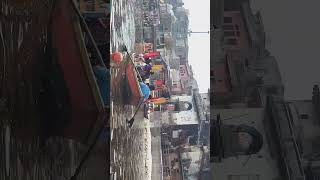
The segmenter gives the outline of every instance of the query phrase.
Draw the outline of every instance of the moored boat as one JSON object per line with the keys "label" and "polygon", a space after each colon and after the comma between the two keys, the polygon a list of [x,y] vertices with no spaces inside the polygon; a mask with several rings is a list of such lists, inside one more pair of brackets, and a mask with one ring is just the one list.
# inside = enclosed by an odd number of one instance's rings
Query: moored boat
{"label": "moored boat", "polygon": [[139,84],[139,80],[138,79],[139,75],[135,67],[133,60],[131,56],[125,56],[125,60],[120,66],[120,67],[122,74],[121,80],[122,88],[123,93],[122,93],[124,101],[124,104],[133,105],[140,105],[143,100],[143,95]]}

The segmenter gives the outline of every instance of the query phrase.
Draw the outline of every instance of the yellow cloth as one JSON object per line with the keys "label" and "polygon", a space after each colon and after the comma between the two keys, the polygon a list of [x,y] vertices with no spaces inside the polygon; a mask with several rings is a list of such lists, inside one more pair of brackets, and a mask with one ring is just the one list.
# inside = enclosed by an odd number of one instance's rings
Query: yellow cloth
{"label": "yellow cloth", "polygon": [[162,70],[163,65],[154,65],[153,64],[152,69],[153,72]]}
{"label": "yellow cloth", "polygon": [[168,101],[167,98],[159,98],[155,99],[152,99],[149,101],[155,104],[162,104],[167,102]]}

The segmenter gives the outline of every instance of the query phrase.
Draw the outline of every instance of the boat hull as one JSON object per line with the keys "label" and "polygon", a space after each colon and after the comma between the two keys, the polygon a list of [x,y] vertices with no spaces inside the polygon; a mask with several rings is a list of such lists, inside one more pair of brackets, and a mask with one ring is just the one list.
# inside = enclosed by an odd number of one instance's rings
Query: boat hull
{"label": "boat hull", "polygon": [[127,97],[124,99],[126,100],[125,103],[128,104],[133,105],[137,105],[141,103],[142,100],[143,102],[143,95],[141,91],[139,83],[137,79],[138,74],[137,73],[134,66],[133,62],[130,59],[129,62],[126,66],[126,79],[125,83],[127,84],[126,90],[128,93],[127,92]]}
{"label": "boat hull", "polygon": [[95,80],[94,75],[86,49],[78,17],[75,10],[73,8],[71,1],[59,0],[53,13],[52,32],[52,45],[56,53],[57,60],[63,72],[63,76],[67,88],[71,106],[70,108],[71,116],[68,124],[64,127],[62,136],[83,142],[87,142],[90,135],[96,129],[95,124],[99,121],[104,121],[108,118]]}

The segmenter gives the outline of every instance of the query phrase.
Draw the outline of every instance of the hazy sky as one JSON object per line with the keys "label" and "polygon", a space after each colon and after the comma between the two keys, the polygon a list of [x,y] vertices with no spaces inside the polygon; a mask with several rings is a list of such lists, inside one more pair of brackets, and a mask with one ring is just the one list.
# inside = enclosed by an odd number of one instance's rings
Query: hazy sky
{"label": "hazy sky", "polygon": [[320,60],[319,56],[320,50],[320,24],[318,20],[320,13],[319,9],[320,5],[320,1],[314,0],[307,0],[303,1],[299,0],[254,0],[253,9],[261,9],[266,32],[271,41],[268,45],[268,48],[272,54],[277,58],[285,88],[285,94],[287,99],[311,99],[312,91],[313,84],[320,83]]}
{"label": "hazy sky", "polygon": [[[207,92],[210,87],[210,81],[209,77],[210,73],[210,38],[209,34],[192,34],[189,38],[189,64],[192,66],[195,77],[198,83],[200,93],[201,92]],[[189,28],[193,31],[209,31],[210,27],[210,0],[184,0],[184,8],[189,9],[190,14],[189,15]]]}

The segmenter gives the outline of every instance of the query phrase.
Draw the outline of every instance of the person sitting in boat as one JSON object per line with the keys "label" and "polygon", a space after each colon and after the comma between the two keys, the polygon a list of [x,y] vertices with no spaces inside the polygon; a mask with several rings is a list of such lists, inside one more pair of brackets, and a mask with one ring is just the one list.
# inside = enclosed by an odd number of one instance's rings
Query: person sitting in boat
{"label": "person sitting in boat", "polygon": [[166,90],[162,92],[162,97],[166,98],[170,98],[171,96],[169,91],[167,90]]}
{"label": "person sitting in boat", "polygon": [[143,61],[147,64],[150,64],[152,61],[152,59],[150,58],[148,58]]}
{"label": "person sitting in boat", "polygon": [[147,72],[146,71],[142,77],[143,81],[147,81],[145,80],[150,79],[150,76],[154,74],[154,72],[148,71]]}
{"label": "person sitting in boat", "polygon": [[146,101],[150,98],[151,92],[151,91],[155,89],[154,86],[151,85],[149,86],[143,82],[138,83],[140,84],[140,88],[144,97],[144,101]]}
{"label": "person sitting in boat", "polygon": [[135,59],[137,63],[138,62],[139,64],[143,64],[145,61],[143,57],[139,57]]}
{"label": "person sitting in boat", "polygon": [[148,64],[142,67],[140,66],[138,66],[137,69],[143,81],[146,81],[146,79],[149,79],[152,74],[153,76],[154,72],[150,71],[152,70],[152,65],[150,64]]}
{"label": "person sitting in boat", "polygon": [[152,67],[153,67],[152,63],[148,62],[150,63],[145,64],[143,67],[143,71],[150,74],[150,73],[152,74],[154,73],[150,71],[152,71]]}
{"label": "person sitting in boat", "polygon": [[143,66],[143,70],[145,71],[149,71],[150,72],[151,71],[153,66],[151,62],[147,63],[145,63],[147,64]]}
{"label": "person sitting in boat", "polygon": [[93,71],[95,75],[97,84],[98,84],[101,96],[105,105],[109,105],[109,100],[110,88],[109,84],[110,80],[110,71],[104,66],[95,58],[93,58],[92,61],[92,65]]}

